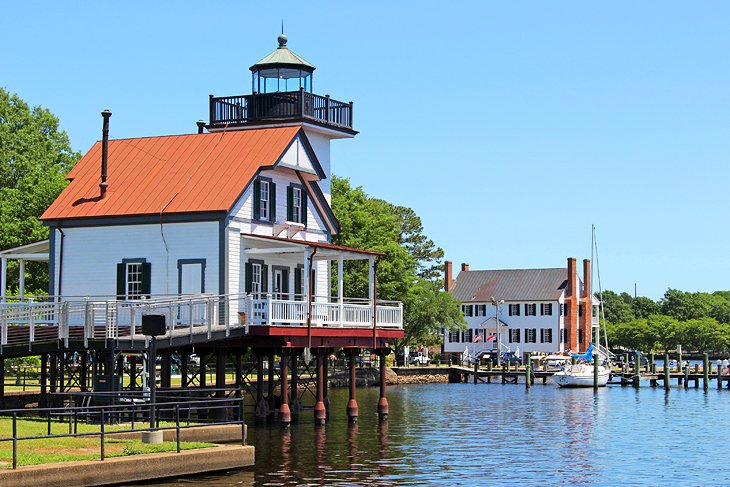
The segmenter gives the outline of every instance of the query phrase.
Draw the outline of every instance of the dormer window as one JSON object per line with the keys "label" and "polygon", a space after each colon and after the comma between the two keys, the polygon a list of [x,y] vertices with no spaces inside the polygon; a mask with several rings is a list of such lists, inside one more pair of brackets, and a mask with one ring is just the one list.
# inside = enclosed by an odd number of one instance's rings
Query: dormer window
{"label": "dormer window", "polygon": [[262,222],[274,223],[276,219],[276,186],[270,178],[259,177],[254,181],[253,198],[253,219]]}

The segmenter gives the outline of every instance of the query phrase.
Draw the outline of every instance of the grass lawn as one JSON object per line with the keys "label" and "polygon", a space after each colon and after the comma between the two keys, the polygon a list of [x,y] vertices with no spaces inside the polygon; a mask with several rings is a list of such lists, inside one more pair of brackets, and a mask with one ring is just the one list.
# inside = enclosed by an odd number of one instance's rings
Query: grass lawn
{"label": "grass lawn", "polygon": [[[81,460],[100,460],[100,435],[76,438],[49,438],[18,441],[18,466]],[[166,442],[156,445],[143,444],[140,440],[123,440],[107,438],[105,442],[105,457],[114,457],[138,454],[176,451],[176,442]],[[17,424],[18,437],[47,435],[47,422],[43,419],[18,419]],[[12,441],[1,441],[0,446],[0,468],[12,468]],[[7,438],[12,436],[12,420],[8,418],[0,418],[0,437]],[[100,432],[100,425],[78,423],[78,433]],[[68,434],[68,423],[61,423],[54,421],[51,428],[52,434]],[[209,443],[189,442],[181,442],[181,449],[194,449],[215,446]],[[105,425],[105,432],[112,432],[116,430],[130,429],[129,425]]]}

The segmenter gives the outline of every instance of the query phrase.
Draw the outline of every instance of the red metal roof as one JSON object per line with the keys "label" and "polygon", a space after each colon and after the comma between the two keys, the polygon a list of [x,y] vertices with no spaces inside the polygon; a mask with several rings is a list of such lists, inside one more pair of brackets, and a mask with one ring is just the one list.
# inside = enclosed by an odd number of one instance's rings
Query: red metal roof
{"label": "red metal roof", "polygon": [[110,140],[108,160],[108,189],[104,198],[100,199],[101,142],[97,142],[69,173],[70,184],[41,216],[41,220],[117,216],[229,211],[259,169],[276,163],[299,131],[300,127],[281,127],[186,135]]}

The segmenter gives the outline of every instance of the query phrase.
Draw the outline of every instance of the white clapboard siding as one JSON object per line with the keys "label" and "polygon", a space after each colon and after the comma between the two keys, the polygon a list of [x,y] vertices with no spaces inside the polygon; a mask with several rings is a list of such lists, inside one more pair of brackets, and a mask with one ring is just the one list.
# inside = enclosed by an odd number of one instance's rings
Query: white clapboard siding
{"label": "white clapboard siding", "polygon": [[145,258],[151,265],[151,294],[176,294],[178,290],[177,259],[205,259],[205,292],[219,293],[219,222],[196,222],[192,223],[167,223],[162,226],[167,247],[163,241],[160,224],[129,225],[74,228],[65,228],[63,263],[63,296],[116,295],[116,265],[124,259]]}

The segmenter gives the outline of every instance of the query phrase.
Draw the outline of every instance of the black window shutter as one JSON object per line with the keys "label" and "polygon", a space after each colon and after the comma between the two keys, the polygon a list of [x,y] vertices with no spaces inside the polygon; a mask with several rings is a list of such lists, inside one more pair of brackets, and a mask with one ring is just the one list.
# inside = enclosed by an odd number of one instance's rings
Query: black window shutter
{"label": "black window shutter", "polygon": [[540,339],[540,343],[544,343],[544,334],[545,330],[543,329],[541,329]]}
{"label": "black window shutter", "polygon": [[142,279],[141,286],[141,294],[149,298],[151,294],[151,263],[141,263],[142,270],[142,274],[141,279]]}
{"label": "black window shutter", "polygon": [[261,288],[262,292],[268,292],[268,266],[266,265],[262,265],[261,268],[261,274],[262,272],[261,281]]}
{"label": "black window shutter", "polygon": [[244,269],[245,273],[245,292],[247,293],[251,293],[252,291],[252,273],[253,265],[250,263],[245,263]]}
{"label": "black window shutter", "polygon": [[272,181],[269,185],[269,198],[270,202],[269,204],[270,208],[269,213],[270,218],[269,219],[270,222],[275,223],[276,221],[276,186]]}
{"label": "black window shutter", "polygon": [[117,300],[124,300],[126,296],[126,265],[123,263],[119,263],[117,266]]}
{"label": "black window shutter", "polygon": [[508,313],[510,317],[511,316],[513,315],[512,310],[513,310],[512,305],[509,305],[508,309]]}
{"label": "black window shutter", "polygon": [[287,221],[293,221],[293,187],[288,185],[287,190]]}
{"label": "black window shutter", "polygon": [[307,220],[307,195],[306,191],[302,188],[301,195],[301,222],[306,228]]}
{"label": "black window shutter", "polygon": [[258,220],[260,219],[260,204],[261,196],[260,179],[255,179],[253,185],[253,219]]}
{"label": "black window shutter", "polygon": [[[294,289],[295,294],[300,295],[304,294],[302,289],[303,285],[302,279],[303,277],[303,269],[296,267],[294,277],[294,285],[295,291]],[[297,295],[297,299],[301,299],[301,297]]]}

